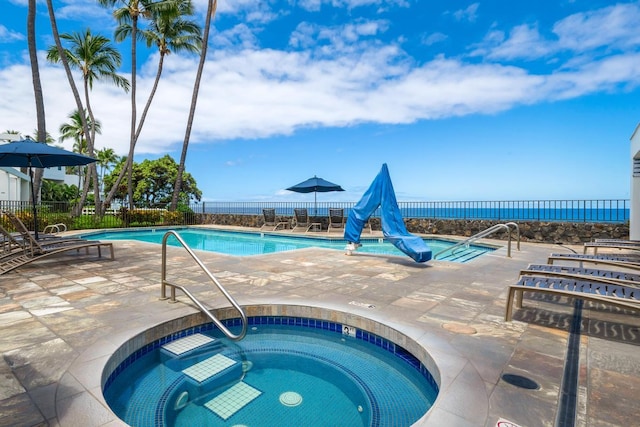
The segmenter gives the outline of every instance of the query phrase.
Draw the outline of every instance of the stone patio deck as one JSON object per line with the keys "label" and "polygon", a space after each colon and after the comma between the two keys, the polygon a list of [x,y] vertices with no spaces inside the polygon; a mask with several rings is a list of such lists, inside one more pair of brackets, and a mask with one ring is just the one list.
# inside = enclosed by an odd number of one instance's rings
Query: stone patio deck
{"label": "stone patio deck", "polygon": [[[524,309],[516,310],[513,322],[503,322],[507,287],[529,263],[545,263],[548,253],[569,251],[557,245],[525,244],[508,259],[504,242],[489,240],[502,248],[466,264],[433,261],[418,265],[408,258],[357,253],[350,257],[337,250],[311,249],[245,258],[198,252],[203,261],[241,305],[262,304],[304,305],[350,312],[391,326],[421,343],[434,356],[446,385],[428,416],[419,425],[440,426],[495,426],[502,418],[524,427],[575,425],[593,427],[638,425],[640,384],[640,313],[584,303],[577,351],[567,354],[574,309],[573,301],[528,296]],[[188,303],[171,304],[159,300],[161,252],[159,245],[117,240],[115,245],[116,261],[72,254],[29,265],[0,277],[0,426],[123,426],[104,404],[100,386],[101,371],[108,357],[119,345],[140,331],[164,321],[196,312]],[[227,306],[183,250],[169,247],[170,274],[212,307]],[[563,388],[566,361],[577,361],[577,389]],[[540,388],[529,390],[504,381],[503,374],[520,375],[536,382]],[[561,398],[571,398],[575,391],[576,417],[559,412]]]}

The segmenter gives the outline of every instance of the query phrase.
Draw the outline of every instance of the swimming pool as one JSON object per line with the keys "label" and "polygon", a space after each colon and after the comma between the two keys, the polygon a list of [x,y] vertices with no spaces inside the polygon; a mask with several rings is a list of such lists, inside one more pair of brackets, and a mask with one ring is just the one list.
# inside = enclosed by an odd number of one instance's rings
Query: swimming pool
{"label": "swimming pool", "polygon": [[[103,371],[103,392],[106,400],[117,415],[128,424],[141,427],[162,426],[292,426],[309,425],[388,426],[409,426],[424,416],[435,400],[438,392],[437,382],[422,362],[404,348],[383,337],[346,324],[313,318],[282,316],[249,316],[249,332],[241,342],[227,341],[212,324],[198,325],[157,339],[133,351],[119,363]],[[229,328],[239,327],[239,319],[227,319]],[[182,343],[190,340],[196,343],[190,346]],[[223,368],[211,368],[222,363]],[[201,372],[213,369],[212,374]]]}
{"label": "swimming pool", "polygon": [[[208,251],[237,256],[250,256],[281,252],[313,247],[325,248],[343,251],[347,243],[344,239],[306,236],[286,236],[275,234],[248,232],[225,231],[202,228],[176,228],[175,230],[192,249]],[[83,238],[98,240],[133,240],[161,244],[164,235],[168,229],[141,229],[143,230],[107,231],[85,234]],[[357,252],[386,255],[407,256],[390,243],[377,238],[362,238],[362,245]],[[471,245],[470,249],[456,259],[449,259],[452,261],[465,262],[496,249],[488,246],[478,245]],[[452,245],[456,242],[436,239],[424,239],[435,254]],[[170,236],[167,241],[169,245],[178,246],[177,240]]]}

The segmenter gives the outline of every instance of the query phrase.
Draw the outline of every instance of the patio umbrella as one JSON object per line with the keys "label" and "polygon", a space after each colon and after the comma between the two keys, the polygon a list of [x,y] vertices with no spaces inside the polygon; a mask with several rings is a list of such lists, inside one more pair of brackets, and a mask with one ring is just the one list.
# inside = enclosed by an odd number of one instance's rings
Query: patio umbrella
{"label": "patio umbrella", "polygon": [[340,185],[332,183],[316,176],[313,177],[286,189],[286,190],[301,193],[307,193],[314,192],[314,200],[315,214],[317,217],[317,192],[322,192],[345,191]]}
{"label": "patio umbrella", "polygon": [[35,239],[38,239],[38,228],[36,202],[36,198],[33,189],[33,178],[32,167],[44,168],[47,167],[70,166],[77,166],[86,165],[96,161],[96,159],[33,140],[28,139],[24,140],[10,142],[6,144],[0,144],[0,166],[21,167],[29,167],[30,184],[33,207]]}

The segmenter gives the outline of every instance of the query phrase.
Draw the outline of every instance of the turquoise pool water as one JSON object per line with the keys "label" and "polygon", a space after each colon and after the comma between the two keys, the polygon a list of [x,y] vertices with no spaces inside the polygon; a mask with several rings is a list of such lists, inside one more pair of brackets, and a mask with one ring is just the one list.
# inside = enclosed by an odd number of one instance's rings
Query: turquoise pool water
{"label": "turquoise pool water", "polygon": [[[240,342],[229,341],[210,324],[192,328],[157,341],[134,353],[109,376],[103,388],[105,399],[115,413],[128,424],[137,427],[182,426],[351,426],[355,427],[410,426],[426,413],[437,397],[438,388],[431,375],[418,360],[401,347],[376,335],[354,328],[347,332],[342,324],[321,320],[293,317],[262,316],[249,318],[248,335]],[[189,375],[195,366],[212,359],[225,358],[230,361],[228,366],[205,379],[193,380]],[[176,356],[162,346],[180,345],[181,340],[194,338],[215,340]],[[226,322],[231,329],[238,328],[238,319]]]}
{"label": "turquoise pool water", "polygon": [[[192,249],[216,252],[236,256],[248,256],[274,253],[312,247],[326,248],[343,251],[347,243],[344,239],[333,239],[308,236],[304,237],[245,232],[235,232],[196,228],[177,228],[177,232]],[[82,236],[88,239],[103,240],[134,240],[160,244],[167,229],[149,229],[144,230],[109,231],[89,234]],[[362,245],[356,252],[400,256],[407,256],[386,241],[364,237],[361,241]],[[454,244],[446,240],[424,239],[434,254]],[[473,244],[474,257],[493,251],[493,248]],[[168,244],[178,246],[177,239],[169,237]],[[471,259],[466,257],[464,261]]]}

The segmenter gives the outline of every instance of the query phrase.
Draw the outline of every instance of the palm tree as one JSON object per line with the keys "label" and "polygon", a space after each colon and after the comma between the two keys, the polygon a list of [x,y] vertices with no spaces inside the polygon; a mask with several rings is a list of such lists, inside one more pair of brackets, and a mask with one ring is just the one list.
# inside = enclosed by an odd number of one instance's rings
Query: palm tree
{"label": "palm tree", "polygon": [[183,176],[184,172],[187,152],[197,101],[202,73],[206,59],[210,26],[217,8],[217,0],[208,0],[208,6],[204,30],[203,40],[198,68],[193,90],[190,110],[186,128],[182,151],[170,206],[170,210],[174,212],[177,207],[179,196],[182,189]]}
{"label": "palm tree", "polygon": [[[29,54],[31,67],[33,88],[34,89],[37,126],[36,141],[44,141],[47,136],[44,103],[37,54],[35,30],[36,8],[36,0],[28,0],[27,33]],[[33,198],[39,197],[43,173],[43,168],[36,168],[33,181]]]}
{"label": "palm tree", "polygon": [[[138,27],[140,17],[149,18],[155,12],[171,11],[175,10],[175,4],[174,0],[162,0],[155,2],[148,0],[97,0],[100,4],[106,7],[112,7],[120,4],[123,6],[116,9],[113,14],[119,25],[130,26],[130,30],[127,34],[131,37],[131,114],[130,137],[130,146],[128,159],[133,159],[133,153],[135,148],[137,115],[136,104],[137,49]],[[132,178],[130,169],[128,176],[128,183],[131,208],[133,203],[132,196]],[[119,31],[116,30],[116,37]],[[124,39],[115,39],[121,41]]]}
{"label": "palm tree", "polygon": [[[101,169],[100,174],[100,183],[102,187],[104,180],[104,176],[106,171],[110,170],[111,166],[117,164],[119,160],[119,156],[115,154],[115,151],[111,148],[104,148],[96,152],[96,156],[98,160],[98,165]],[[105,204],[108,204],[107,200],[105,200]]]}
{"label": "palm tree", "polygon": [[[70,43],[70,49],[63,49],[64,54],[68,61],[70,67],[78,69],[82,72],[87,117],[82,117],[78,114],[79,119],[88,119],[86,123],[89,130],[88,134],[83,131],[83,135],[87,142],[87,155],[95,158],[94,145],[96,130],[96,121],[91,106],[89,94],[94,82],[99,79],[107,79],[117,86],[123,88],[126,93],[129,89],[129,83],[127,79],[117,74],[116,70],[121,64],[121,55],[110,43],[109,39],[101,35],[93,35],[88,27],[84,33],[61,34],[60,38]],[[93,179],[95,200],[96,206],[100,206],[100,197],[96,165],[93,163],[88,166],[89,172],[84,184],[80,205],[83,205],[88,193],[91,179]],[[60,62],[62,57],[57,46],[51,46],[47,52],[47,59],[54,63]]]}
{"label": "palm tree", "polygon": [[[148,28],[140,31],[141,38],[145,40],[148,48],[154,44],[158,47],[159,55],[158,68],[153,86],[137,126],[133,142],[130,146],[127,158],[132,160],[136,145],[158,86],[163,69],[164,58],[171,53],[185,52],[198,53],[202,42],[201,29],[197,23],[183,18],[194,14],[191,0],[176,0],[176,10],[153,11],[152,20]],[[128,178],[128,187],[132,189],[131,180],[132,167],[129,161],[121,171],[105,200],[105,205],[110,203],[116,192],[126,172]],[[131,36],[134,30],[133,25],[123,21],[116,30],[115,36],[116,40],[122,40]]]}
{"label": "palm tree", "polygon": [[[74,110],[68,117],[70,122],[61,124],[59,128],[60,136],[59,140],[62,141],[69,139],[74,140],[73,151],[83,154],[89,154],[89,144],[83,124],[82,116],[78,110]],[[95,133],[101,133],[101,122],[92,120],[85,110],[84,121],[91,130]],[[78,166],[77,172],[78,174],[78,192],[82,184],[82,175],[83,167]],[[87,186],[88,179],[85,179],[85,186]]]}

